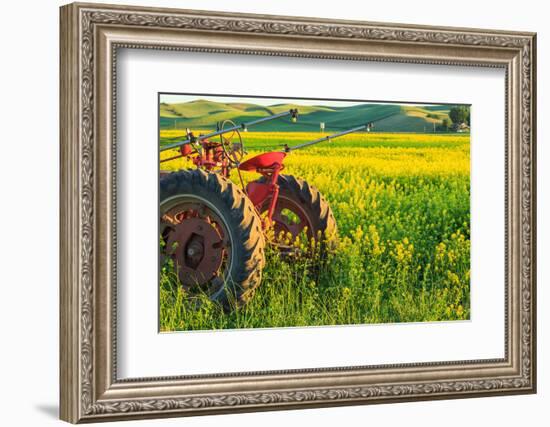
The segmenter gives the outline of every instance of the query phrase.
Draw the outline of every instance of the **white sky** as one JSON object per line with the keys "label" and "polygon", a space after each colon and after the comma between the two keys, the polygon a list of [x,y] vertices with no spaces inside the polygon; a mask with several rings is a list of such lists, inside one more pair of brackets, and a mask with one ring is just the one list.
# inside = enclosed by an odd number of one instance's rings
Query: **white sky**
{"label": "white sky", "polygon": [[[246,97],[202,95],[161,94],[160,95],[160,102],[164,102],[169,104],[178,103],[183,103],[201,99],[206,100],[223,103],[249,103],[266,106],[270,106],[275,104],[290,103],[300,105],[318,105],[340,107],[346,107],[369,103],[378,104],[382,103],[389,104],[395,104],[400,105],[400,103],[396,103],[380,101],[361,101],[357,102],[351,101],[318,100],[300,99],[276,98],[264,98]],[[414,104],[417,105],[435,105],[433,104]]]}

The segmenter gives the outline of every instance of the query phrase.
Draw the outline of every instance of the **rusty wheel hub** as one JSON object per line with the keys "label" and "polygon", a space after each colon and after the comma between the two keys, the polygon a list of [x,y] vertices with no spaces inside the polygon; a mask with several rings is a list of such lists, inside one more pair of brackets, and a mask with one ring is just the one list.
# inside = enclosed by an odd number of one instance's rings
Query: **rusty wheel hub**
{"label": "rusty wheel hub", "polygon": [[[294,201],[280,194],[272,216],[272,225],[274,234],[269,243],[279,250],[280,254],[286,256],[294,256],[299,252],[292,242],[299,236],[303,236],[309,240],[314,238],[313,227],[311,221],[302,207]],[[261,214],[267,214],[269,206],[270,199],[261,207]],[[290,242],[285,239],[290,236]]]}
{"label": "rusty wheel hub", "polygon": [[280,196],[272,216],[276,237],[281,233],[289,233],[294,239],[300,235],[305,230],[307,230],[307,238],[314,238],[312,229],[311,222],[303,210],[295,203],[281,196]]}
{"label": "rusty wheel hub", "polygon": [[178,276],[183,285],[189,287],[196,285],[203,285],[216,277],[224,259],[224,249],[223,238],[215,223],[211,222],[209,218],[192,217],[184,219],[179,223],[172,226],[167,236],[166,243],[166,252],[175,258],[178,270]]}

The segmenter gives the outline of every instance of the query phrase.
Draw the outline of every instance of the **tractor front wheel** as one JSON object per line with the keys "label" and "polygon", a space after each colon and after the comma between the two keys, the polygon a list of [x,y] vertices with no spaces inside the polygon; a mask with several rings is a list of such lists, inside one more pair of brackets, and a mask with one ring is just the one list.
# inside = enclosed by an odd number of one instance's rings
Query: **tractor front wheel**
{"label": "tractor front wheel", "polygon": [[[272,220],[274,231],[274,243],[283,252],[292,251],[292,242],[288,242],[288,236],[292,241],[301,236],[306,237],[309,241],[314,240],[319,243],[320,250],[322,255],[333,246],[337,238],[337,225],[332,211],[328,203],[317,189],[304,180],[288,175],[279,175],[277,183],[279,187],[279,196],[273,213]],[[261,215],[266,215],[271,201],[269,197],[260,208]],[[266,182],[265,178],[261,178],[259,182]]]}
{"label": "tractor front wheel", "polygon": [[162,244],[161,257],[172,259],[181,285],[188,293],[205,292],[211,300],[218,302],[227,310],[244,305],[249,300],[260,283],[264,261],[264,238],[259,217],[247,196],[234,184],[218,174],[208,173],[198,170],[184,170],[164,175],[160,181],[160,231]]}

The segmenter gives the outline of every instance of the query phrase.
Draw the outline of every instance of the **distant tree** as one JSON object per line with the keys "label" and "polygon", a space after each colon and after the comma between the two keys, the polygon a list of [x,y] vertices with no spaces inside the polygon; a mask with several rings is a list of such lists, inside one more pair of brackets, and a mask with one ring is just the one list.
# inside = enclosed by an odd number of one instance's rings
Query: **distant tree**
{"label": "distant tree", "polygon": [[468,123],[469,125],[469,116],[470,114],[469,107],[463,106],[455,106],[457,107],[452,107],[449,112],[449,116],[454,125],[459,125],[463,123]]}
{"label": "distant tree", "polygon": [[448,130],[451,125],[451,123],[449,119],[448,118],[444,118],[442,121],[442,127],[444,130]]}

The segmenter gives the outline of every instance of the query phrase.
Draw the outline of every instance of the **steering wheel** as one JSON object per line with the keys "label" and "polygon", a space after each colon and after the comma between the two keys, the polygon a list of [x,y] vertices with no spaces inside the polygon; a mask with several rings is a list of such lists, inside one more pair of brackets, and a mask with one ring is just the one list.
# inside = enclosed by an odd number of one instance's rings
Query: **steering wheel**
{"label": "steering wheel", "polygon": [[[221,145],[223,149],[226,156],[232,164],[239,165],[241,161],[246,153],[243,142],[242,137],[239,130],[235,128],[234,130],[225,134],[220,134]],[[222,130],[233,127],[237,128],[237,125],[231,120],[228,119],[223,121],[220,130]]]}

